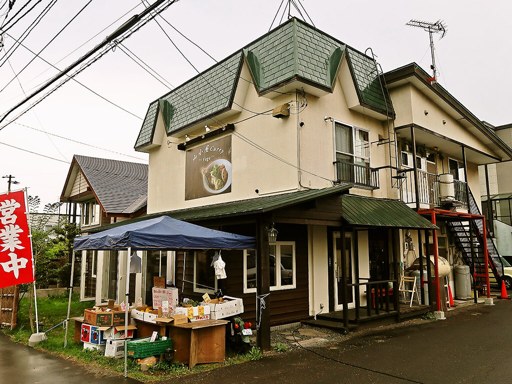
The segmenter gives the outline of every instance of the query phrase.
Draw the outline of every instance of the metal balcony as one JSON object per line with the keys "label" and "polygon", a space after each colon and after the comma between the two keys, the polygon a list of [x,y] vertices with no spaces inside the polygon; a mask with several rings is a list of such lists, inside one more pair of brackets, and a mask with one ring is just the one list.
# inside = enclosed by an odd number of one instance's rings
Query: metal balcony
{"label": "metal balcony", "polygon": [[371,189],[377,189],[380,187],[379,180],[379,170],[371,168],[367,165],[354,164],[354,163],[342,161],[335,161],[337,178],[338,182],[350,182],[359,187]]}

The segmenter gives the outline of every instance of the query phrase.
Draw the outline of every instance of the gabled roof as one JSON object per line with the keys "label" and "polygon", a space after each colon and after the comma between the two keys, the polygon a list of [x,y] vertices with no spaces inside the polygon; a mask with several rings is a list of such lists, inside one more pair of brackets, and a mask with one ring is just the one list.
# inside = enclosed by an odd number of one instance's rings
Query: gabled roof
{"label": "gabled roof", "polygon": [[75,155],[71,164],[61,197],[61,201],[68,201],[74,197],[70,195],[71,189],[78,175],[82,174],[98,202],[107,214],[129,214],[134,213],[142,208],[146,205],[147,201],[148,166],[145,164],[77,155]]}
{"label": "gabled roof", "polygon": [[242,66],[245,59],[251,74],[251,79],[242,79],[253,83],[260,96],[269,93],[295,81],[308,85],[323,92],[332,92],[342,60],[346,56],[358,96],[361,105],[387,116],[392,116],[393,112],[390,100],[386,90],[381,85],[379,71],[373,59],[310,25],[295,18],[293,18],[233,54],[150,104],[135,145],[135,150],[142,149],[151,144],[158,115],[162,110],[167,134],[172,134],[231,109]]}

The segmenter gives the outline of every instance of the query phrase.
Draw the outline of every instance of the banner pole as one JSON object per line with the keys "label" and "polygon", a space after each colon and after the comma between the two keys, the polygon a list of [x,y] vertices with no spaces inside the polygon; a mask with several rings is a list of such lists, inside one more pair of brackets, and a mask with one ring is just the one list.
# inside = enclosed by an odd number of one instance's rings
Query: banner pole
{"label": "banner pole", "polygon": [[36,333],[39,334],[39,326],[38,313],[37,300],[36,277],[36,268],[34,254],[33,250],[32,235],[31,228],[30,213],[28,203],[28,192],[27,188],[24,188],[25,212],[27,220],[27,224],[29,229],[30,249],[32,258],[33,284],[34,296],[35,320],[36,324]]}
{"label": "banner pole", "polygon": [[35,314],[36,329],[36,333],[39,334],[39,325],[38,314],[37,299],[37,295],[36,284],[35,279],[33,283],[34,295]]}
{"label": "banner pole", "polygon": [[71,305],[72,295],[74,280],[74,275],[75,257],[75,253],[74,249],[72,255],[71,268],[70,285],[69,289],[68,300],[68,304],[65,329],[64,347],[67,347],[67,341],[68,331],[70,316],[70,309]]}

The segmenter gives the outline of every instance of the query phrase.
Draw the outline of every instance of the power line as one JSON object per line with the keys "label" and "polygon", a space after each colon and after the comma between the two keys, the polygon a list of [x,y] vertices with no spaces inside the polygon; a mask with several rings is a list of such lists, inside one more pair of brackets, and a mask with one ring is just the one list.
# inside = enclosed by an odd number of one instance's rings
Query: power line
{"label": "power line", "polygon": [[150,66],[147,63],[134,53],[127,47],[123,44],[121,42],[118,46],[119,48],[124,54],[155,79],[171,91],[175,87],[164,78],[161,76]]}
{"label": "power line", "polygon": [[35,56],[17,73],[15,75],[0,91],[1,92],[7,88],[16,78],[18,76],[38,57],[71,23],[91,4],[92,0],[89,0],[88,3],[83,6],[59,31],[47,44],[43,46]]}
{"label": "power line", "polygon": [[25,152],[36,155],[42,157],[60,162],[67,163],[65,164],[70,164],[70,162],[49,156],[36,152],[28,150],[12,145],[2,142],[0,142],[0,144],[5,146],[9,147]]}
{"label": "power line", "polygon": [[3,24],[2,28],[2,32],[6,32],[21,20],[37,6],[42,0],[38,0],[36,4],[33,5],[30,9],[11,25],[9,26],[10,23],[15,19],[18,14],[22,12],[24,8],[28,6],[31,2],[33,0],[29,0],[17,11],[8,21]]}
{"label": "power line", "polygon": [[[22,38],[19,39],[23,42],[30,34],[40,22],[49,12],[53,7],[56,4],[57,0],[53,0],[53,1],[46,6],[46,7],[29,26],[22,34]],[[12,55],[17,49],[20,45],[12,45],[6,53],[1,59],[4,62],[0,63],[0,67],[4,65],[5,63]]]}
{"label": "power line", "polygon": [[[22,84],[21,83],[18,76],[16,74],[9,60],[8,63],[13,73],[15,74],[15,78],[16,78],[23,93],[26,94]],[[50,137],[49,139],[50,141],[55,148],[64,159],[65,157],[64,155],[51,139]],[[35,117],[41,125],[42,125],[37,116],[34,111],[34,115]]]}
{"label": "power line", "polygon": [[95,149],[99,149],[108,152],[140,160],[144,161],[145,159],[130,155],[108,149],[83,142],[53,133],[17,122],[15,122],[15,124],[32,130],[44,133],[48,135],[56,137],[65,140],[78,144],[90,147]]}
{"label": "power line", "polygon": [[[153,19],[157,13],[160,13],[179,0],[158,0],[149,7],[145,9],[139,14],[135,15],[105,38],[105,40],[47,82],[37,90],[3,114],[0,120],[1,124],[9,115],[23,105],[47,89],[64,76],[68,76],[68,79],[63,79],[59,85],[49,90],[47,94],[38,99],[30,108],[36,105],[52,93],[63,85],[73,77],[98,60],[110,50],[112,46],[115,46],[136,32],[143,26]],[[0,127],[0,130],[15,120],[11,120],[6,124]],[[23,115],[28,110],[26,110],[14,118],[16,119]],[[67,74],[75,69],[71,76]],[[153,10],[156,14],[152,15]]]}
{"label": "power line", "polygon": [[[108,103],[125,112],[140,120],[143,119],[139,116],[123,107],[97,92],[75,78],[72,78],[73,81],[81,86],[93,94],[102,99]],[[51,63],[39,55],[26,46],[24,44],[20,43],[21,46],[41,60],[56,70],[61,71],[61,69]],[[16,40],[15,38],[8,34],[5,34],[14,40]]]}
{"label": "power line", "polygon": [[[165,30],[156,19],[155,21],[156,23],[171,43],[192,68],[199,74],[202,73],[195,66],[191,61],[174,42]],[[207,84],[220,96],[226,99],[226,100],[230,100],[230,95],[226,95],[219,91],[217,87],[215,87],[204,77],[201,79]],[[250,110],[232,100],[232,103],[240,108],[256,115],[259,113]],[[226,70],[225,66],[221,67]],[[141,1],[144,3],[144,0]],[[160,18],[164,18],[160,16]],[[207,56],[211,57],[210,55]]]}

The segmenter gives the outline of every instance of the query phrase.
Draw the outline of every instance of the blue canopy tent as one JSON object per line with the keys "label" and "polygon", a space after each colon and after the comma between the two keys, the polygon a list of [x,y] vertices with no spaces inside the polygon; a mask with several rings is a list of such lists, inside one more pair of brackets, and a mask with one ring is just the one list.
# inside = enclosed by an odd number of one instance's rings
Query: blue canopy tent
{"label": "blue canopy tent", "polygon": [[234,234],[207,228],[186,222],[174,219],[168,216],[161,216],[156,218],[140,221],[118,226],[104,231],[85,236],[77,237],[74,241],[74,250],[115,250],[131,248],[144,250],[149,249],[173,250],[182,249],[251,249],[255,247],[255,238]]}
{"label": "blue canopy tent", "polygon": [[[255,238],[211,229],[175,219],[168,216],[162,216],[154,218],[130,223],[92,234],[74,238],[74,251],[91,250],[127,250],[127,277],[130,272],[130,255],[133,250],[144,250],[215,249],[254,249],[256,244]],[[67,314],[65,344],[67,340],[67,327],[69,322],[71,299],[71,289],[70,289]],[[75,258],[73,254],[71,270],[70,286],[73,287],[74,262]],[[126,278],[126,302],[128,305],[129,284],[130,279]],[[126,304],[125,317],[125,325],[128,326],[128,306]],[[127,375],[127,353],[125,344],[125,378]]]}

